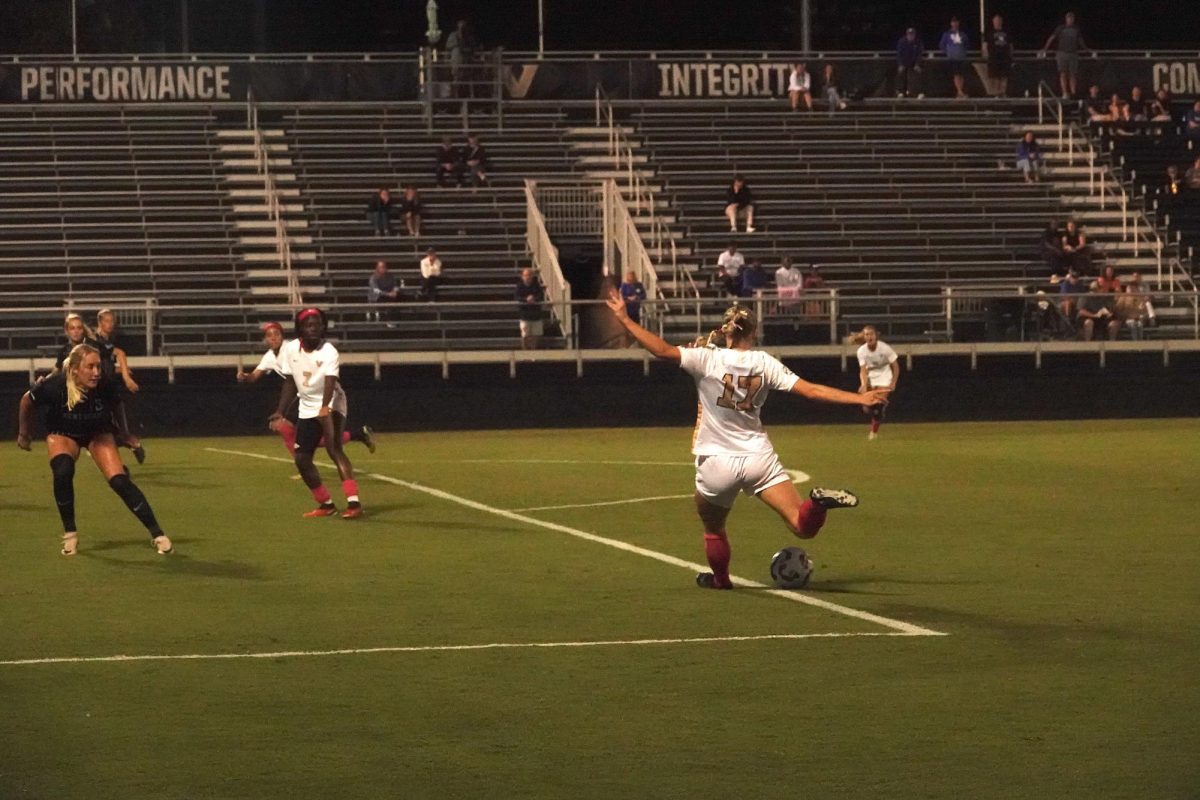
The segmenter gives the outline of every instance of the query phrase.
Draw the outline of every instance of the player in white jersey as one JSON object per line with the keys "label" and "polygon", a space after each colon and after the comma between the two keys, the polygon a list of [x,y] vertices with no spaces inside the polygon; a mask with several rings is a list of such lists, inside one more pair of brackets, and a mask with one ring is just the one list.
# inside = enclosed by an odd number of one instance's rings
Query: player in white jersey
{"label": "player in white jersey", "polygon": [[277,358],[279,370],[285,378],[276,411],[270,418],[271,428],[276,429],[293,399],[299,399],[294,457],[299,473],[319,504],[317,508],[306,513],[305,517],[333,516],[336,512],[330,493],[324,486],[313,462],[313,454],[323,439],[328,454],[337,467],[348,506],[342,517],[350,520],[363,515],[352,465],[342,449],[342,434],[347,412],[347,399],[339,381],[339,354],[333,345],[324,341],[326,322],[324,312],[316,308],[307,308],[298,312],[295,318],[297,338],[282,345]]}
{"label": "player in white jersey", "polygon": [[[891,393],[896,389],[900,372],[897,353],[891,347],[878,338],[877,330],[872,326],[866,326],[860,333],[851,338],[861,344],[857,352],[860,381],[859,393],[864,393],[874,389],[884,389]],[[871,421],[868,439],[873,441],[877,438],[884,415],[884,407],[880,405],[871,405],[863,404],[863,411],[869,415]]]}
{"label": "player in white jersey", "polygon": [[[782,467],[758,415],[771,389],[825,402],[852,405],[886,403],[886,392],[875,390],[862,395],[804,381],[767,353],[752,349],[758,324],[749,309],[736,305],[727,310],[722,328],[710,335],[707,343],[685,348],[676,347],[630,320],[619,297],[613,292],[607,302],[616,317],[638,343],[658,358],[676,362],[695,380],[699,398],[699,413],[693,438],[692,453],[696,456],[695,503],[704,528],[705,552],[712,572],[697,575],[697,584],[705,588],[732,589],[729,571],[730,551],[725,522],[739,492],[759,497],[781,516],[792,532],[801,539],[816,536],[830,508],[857,506],[858,499],[848,491],[814,488],[804,500]],[[725,349],[710,344],[719,334],[724,334]]]}
{"label": "player in white jersey", "polygon": [[[245,372],[239,368],[236,377],[238,383],[256,383],[265,375],[273,373],[281,378],[285,378],[279,364],[279,355],[285,343],[282,326],[276,322],[269,322],[262,325],[264,336],[263,342],[268,348],[252,372]],[[293,401],[284,417],[274,424],[273,430],[279,434],[289,454],[294,456],[296,439],[296,428],[298,403]],[[365,425],[353,432],[347,430],[343,431],[341,440],[343,445],[351,441],[361,442],[372,454],[377,450],[371,426]],[[318,443],[317,447],[324,447],[323,437]]]}

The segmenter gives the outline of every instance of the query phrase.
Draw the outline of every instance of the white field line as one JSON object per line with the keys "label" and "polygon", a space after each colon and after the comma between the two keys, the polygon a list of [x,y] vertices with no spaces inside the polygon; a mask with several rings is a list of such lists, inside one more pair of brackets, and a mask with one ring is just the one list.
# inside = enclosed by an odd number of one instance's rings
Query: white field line
{"label": "white field line", "polygon": [[[676,494],[678,495],[655,496],[632,498],[618,500],[587,503],[566,504],[510,509],[516,512],[527,512],[598,507],[666,500],[691,499],[693,494]],[[784,469],[794,484],[807,482],[811,477],[802,471]],[[694,465],[686,464],[690,467]]]}
{"label": "white field line", "polygon": [[408,464],[412,463],[427,464],[545,464],[574,465],[617,465],[640,466],[695,466],[692,462],[622,460],[587,460],[565,459],[445,459],[427,460],[405,459],[392,459],[388,463]]}
{"label": "white field line", "polygon": [[[491,506],[438,489],[376,473],[365,473],[366,477],[423,493],[476,510],[525,524],[544,528],[639,555],[696,572],[707,571],[708,567],[663,553],[584,531]],[[731,575],[735,585],[760,589],[778,597],[876,624],[910,635],[941,636],[945,633],[844,606],[794,591],[772,589],[761,583]],[[208,451],[291,464],[292,459],[219,448],[204,448]],[[332,469],[332,464],[319,464]]]}
{"label": "white field line", "polygon": [[323,650],[308,650],[238,653],[120,655],[85,657],[50,657],[0,661],[0,666],[19,666],[111,662],[181,661],[298,658],[374,654],[529,649],[579,648],[766,641],[772,640],[825,639],[863,637],[902,637],[923,635],[898,632],[835,632],[829,633],[748,635],[744,636],[669,638],[559,642],[516,642],[450,645],[398,646]]}

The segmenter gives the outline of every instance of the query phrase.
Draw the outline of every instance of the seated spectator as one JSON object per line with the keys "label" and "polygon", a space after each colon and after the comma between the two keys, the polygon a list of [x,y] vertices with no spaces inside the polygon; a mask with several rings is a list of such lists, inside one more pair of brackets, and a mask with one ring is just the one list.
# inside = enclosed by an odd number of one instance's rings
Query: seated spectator
{"label": "seated spectator", "polygon": [[811,90],[812,76],[807,72],[805,63],[796,63],[789,75],[788,92],[792,111],[798,111],[801,101],[809,112],[813,110]]}
{"label": "seated spectator", "polygon": [[1146,121],[1149,117],[1148,113],[1149,105],[1143,95],[1143,92],[1140,86],[1133,86],[1131,89],[1130,99],[1126,105],[1126,110],[1128,119],[1134,121]]}
{"label": "seated spectator", "polygon": [[1037,290],[1036,295],[1036,301],[1031,308],[1031,318],[1039,340],[1066,338],[1074,336],[1074,330],[1068,318],[1062,312],[1060,305],[1050,302],[1044,290]]}
{"label": "seated spectator", "polygon": [[1122,325],[1116,318],[1113,308],[1114,302],[1100,290],[1099,281],[1093,281],[1089,286],[1089,291],[1079,299],[1077,315],[1078,327],[1084,340],[1091,341],[1095,334],[1097,326],[1103,328],[1107,333],[1108,339],[1116,339]]}
{"label": "seated spectator", "polygon": [[960,20],[956,17],[951,17],[949,29],[943,33],[939,42],[939,47],[945,54],[950,70],[957,99],[966,99],[968,96],[965,90],[965,78],[969,65],[968,58],[969,38],[966,32],[961,29]]}
{"label": "seated spectator", "polygon": [[[385,261],[380,260],[376,262],[373,272],[368,281],[367,303],[374,305],[385,302],[398,300],[399,296],[396,279],[389,272]],[[366,316],[368,321],[380,321],[380,311],[371,309]],[[394,327],[394,324],[389,321],[387,327]]]}
{"label": "seated spectator", "polygon": [[468,143],[464,150],[463,158],[466,166],[466,171],[470,178],[472,185],[476,187],[488,184],[488,173],[490,169],[490,163],[485,149],[479,142],[477,134],[469,134]]}
{"label": "seated spectator", "polygon": [[[812,264],[809,268],[808,274],[804,278],[802,284],[802,290],[804,293],[819,292],[825,289],[825,282],[818,265]],[[804,312],[806,316],[812,317],[821,315],[822,303],[818,300],[808,300],[805,304]]]}
{"label": "seated spectator", "polygon": [[829,106],[829,113],[832,117],[836,110],[846,110],[847,104],[843,99],[836,81],[833,63],[828,63],[824,66],[823,73],[823,91]]}
{"label": "seated spectator", "polygon": [[723,286],[728,294],[736,297],[740,288],[740,272],[744,264],[744,256],[737,251],[736,243],[730,243],[726,250],[718,256],[714,282]]}
{"label": "seated spectator", "polygon": [[1104,268],[1100,277],[1096,281],[1101,292],[1115,294],[1122,292],[1122,285],[1120,279],[1116,276],[1114,267],[1110,265]]}
{"label": "seated spectator", "polygon": [[1192,166],[1185,173],[1185,184],[1187,188],[1192,191],[1200,191],[1200,157],[1197,157]]}
{"label": "seated spectator", "polygon": [[421,259],[420,266],[421,284],[420,299],[430,302],[436,301],[439,287],[443,279],[443,265],[434,247],[429,247],[425,258]]}
{"label": "seated spectator", "polygon": [[1027,183],[1038,181],[1044,168],[1044,159],[1033,131],[1027,131],[1018,145],[1016,155],[1016,164],[1018,169],[1022,171],[1024,178]]}
{"label": "seated spectator", "polygon": [[1187,139],[1193,142],[1200,141],[1200,101],[1196,101],[1192,109],[1187,112],[1184,118],[1184,134]]}
{"label": "seated spectator", "polygon": [[1153,326],[1156,322],[1156,314],[1151,297],[1145,288],[1140,273],[1134,272],[1125,285],[1124,292],[1117,300],[1116,318],[1129,330],[1133,339],[1138,340],[1143,338],[1145,326]]}
{"label": "seated spectator", "polygon": [[404,193],[398,205],[398,209],[404,220],[408,234],[415,238],[420,237],[423,207],[419,193],[415,186],[410,185],[405,188]]}
{"label": "seated spectator", "polygon": [[1071,219],[1067,221],[1061,242],[1064,261],[1071,268],[1083,275],[1090,275],[1091,263],[1091,248],[1087,243],[1087,236],[1079,227],[1075,220]]}
{"label": "seated spectator", "polygon": [[725,203],[725,214],[730,223],[731,232],[737,232],[737,217],[744,212],[746,219],[746,233],[755,233],[754,220],[754,200],[752,192],[741,175],[737,175],[726,192]]}
{"label": "seated spectator", "polygon": [[1159,207],[1165,211],[1169,211],[1174,206],[1185,186],[1179,175],[1178,165],[1172,164],[1166,168],[1166,173],[1163,183],[1159,188],[1158,193]]}
{"label": "seated spectator", "polygon": [[918,99],[925,97],[920,90],[920,78],[922,70],[920,64],[923,54],[923,46],[918,38],[915,28],[908,27],[903,37],[898,40],[896,48],[897,62],[896,92],[898,97],[911,97],[915,95]]}
{"label": "seated spectator", "polygon": [[543,317],[543,307],[545,300],[545,291],[532,268],[524,268],[516,283],[515,298],[518,305],[518,316],[522,350],[537,350],[544,332]]}
{"label": "seated spectator", "polygon": [[631,270],[626,273],[625,279],[619,287],[619,293],[624,302],[627,313],[630,319],[640,324],[640,311],[642,303],[646,301],[647,295],[643,284],[638,280],[635,272]]}
{"label": "seated spectator", "polygon": [[749,268],[742,271],[741,278],[740,295],[747,298],[754,297],[756,293],[764,289],[768,286],[770,279],[760,260],[754,259]]}
{"label": "seated spectator", "polygon": [[803,276],[799,268],[794,265],[792,256],[785,256],[775,274],[775,281],[781,309],[791,305],[794,300],[799,296],[803,280]]}
{"label": "seated spectator", "polygon": [[452,144],[450,137],[443,137],[436,154],[436,165],[435,175],[437,186],[445,188],[447,176],[453,180],[455,186],[462,186],[465,168],[462,156],[462,152]]}
{"label": "seated spectator", "polygon": [[1131,132],[1127,125],[1122,124],[1130,121],[1129,111],[1129,107],[1117,93],[1111,95],[1107,110],[1108,121],[1112,123],[1112,129],[1115,135],[1130,135]]}
{"label": "seated spectator", "polygon": [[1049,270],[1052,283],[1057,283],[1065,267],[1065,263],[1062,247],[1062,232],[1055,221],[1051,220],[1043,231],[1041,241],[1041,254]]}
{"label": "seated spectator", "polygon": [[1086,292],[1086,286],[1079,279],[1079,273],[1074,269],[1069,269],[1066,275],[1058,284],[1061,297],[1059,304],[1060,312],[1066,320],[1074,320],[1077,301],[1076,295]]}
{"label": "seated spectator", "polygon": [[367,210],[367,218],[371,223],[377,237],[390,235],[390,222],[392,206],[392,202],[389,190],[385,188],[380,188],[369,202]]}
{"label": "seated spectator", "polygon": [[1090,121],[1095,122],[1102,122],[1111,120],[1107,101],[1101,96],[1099,85],[1093,85],[1089,87],[1088,95],[1085,101],[1085,111]]}
{"label": "seated spectator", "polygon": [[1150,101],[1148,113],[1152,121],[1172,121],[1172,98],[1168,89],[1164,88],[1160,88],[1157,92],[1154,99]]}

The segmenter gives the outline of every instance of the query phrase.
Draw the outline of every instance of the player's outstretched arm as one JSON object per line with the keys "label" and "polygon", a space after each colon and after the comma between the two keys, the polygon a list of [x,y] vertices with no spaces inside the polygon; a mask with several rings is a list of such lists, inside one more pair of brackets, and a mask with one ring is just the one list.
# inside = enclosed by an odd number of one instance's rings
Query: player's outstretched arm
{"label": "player's outstretched arm", "polygon": [[616,318],[641,346],[657,358],[679,362],[681,358],[679,348],[667,342],[660,337],[647,330],[629,318],[624,301],[615,291],[610,291],[606,303]]}
{"label": "player's outstretched arm", "polygon": [[883,389],[876,389],[860,393],[853,393],[820,384],[812,383],[799,379],[790,392],[814,401],[838,404],[871,406],[878,405],[886,405],[889,390]]}
{"label": "player's outstretched arm", "polygon": [[34,405],[28,391],[21,398],[19,405],[19,428],[17,440],[17,444],[20,449],[28,451],[31,449],[31,437],[32,423],[34,415]]}

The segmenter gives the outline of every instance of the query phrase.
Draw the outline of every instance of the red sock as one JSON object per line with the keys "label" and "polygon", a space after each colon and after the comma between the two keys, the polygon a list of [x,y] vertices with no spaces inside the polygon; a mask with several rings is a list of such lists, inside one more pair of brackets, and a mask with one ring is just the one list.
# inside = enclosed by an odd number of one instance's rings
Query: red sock
{"label": "red sock", "polygon": [[881,420],[877,418],[871,420],[871,427],[870,429],[872,433],[878,433],[881,424]]}
{"label": "red sock", "polygon": [[323,484],[310,490],[314,498],[319,504],[324,505],[332,502],[331,494]]}
{"label": "red sock", "polygon": [[704,538],[706,557],[714,575],[715,581],[718,585],[730,585],[729,566],[731,555],[731,550],[726,533],[723,531],[717,534],[705,533]]}
{"label": "red sock", "polygon": [[347,500],[356,502],[358,499],[358,491],[357,482],[353,479],[351,479],[342,481],[342,488]]}
{"label": "red sock", "polygon": [[343,431],[341,435],[341,440],[342,444],[348,444],[351,440],[351,433],[348,431]]}
{"label": "red sock", "polygon": [[289,455],[295,455],[296,429],[288,420],[283,420],[279,422],[278,433],[281,437],[288,451]]}
{"label": "red sock", "polygon": [[796,535],[800,538],[811,538],[816,536],[825,522],[827,514],[827,509],[820,505],[815,503],[810,499],[806,499],[800,508],[796,527],[798,532]]}

